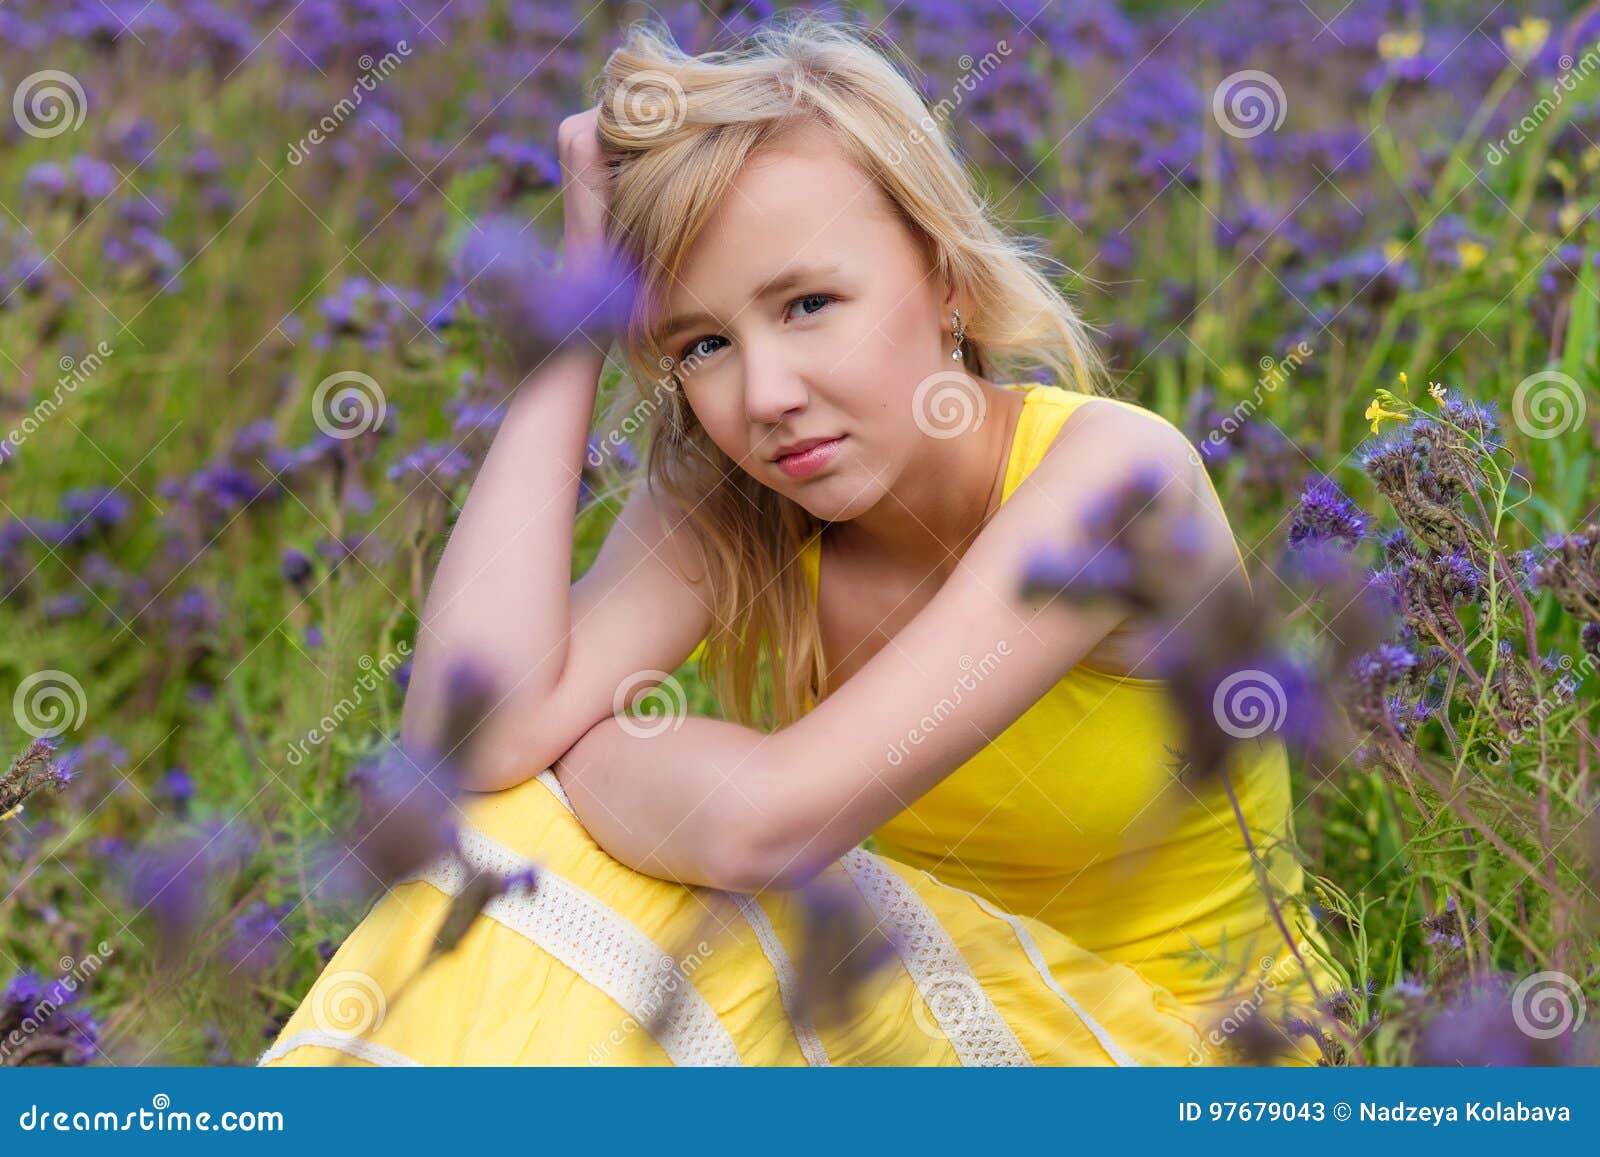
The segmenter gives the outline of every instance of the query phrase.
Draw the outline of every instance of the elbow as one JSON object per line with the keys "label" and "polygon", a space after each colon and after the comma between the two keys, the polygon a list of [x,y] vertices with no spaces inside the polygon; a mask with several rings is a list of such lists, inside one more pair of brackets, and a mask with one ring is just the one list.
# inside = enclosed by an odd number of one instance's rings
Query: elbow
{"label": "elbow", "polygon": [[797,889],[807,884],[842,853],[832,848],[824,823],[814,817],[823,805],[795,787],[801,780],[786,770],[793,765],[780,748],[771,745],[740,779],[738,786],[726,781],[712,798],[713,813],[706,818],[705,844],[716,888],[747,894]]}
{"label": "elbow", "polygon": [[770,860],[747,838],[724,833],[708,851],[707,876],[711,886],[730,892],[752,894],[772,890],[777,886],[774,881]]}
{"label": "elbow", "polygon": [[826,866],[827,861],[814,854],[811,845],[778,823],[752,818],[746,810],[738,821],[718,823],[715,835],[708,840],[708,873],[714,886],[726,891],[750,894],[772,891],[784,891],[802,887]]}

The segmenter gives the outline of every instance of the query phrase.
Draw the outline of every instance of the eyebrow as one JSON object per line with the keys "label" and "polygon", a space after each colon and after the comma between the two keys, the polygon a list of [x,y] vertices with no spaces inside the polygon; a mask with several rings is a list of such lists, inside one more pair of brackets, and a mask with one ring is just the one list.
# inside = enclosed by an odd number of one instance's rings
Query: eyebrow
{"label": "eyebrow", "polygon": [[[841,267],[841,262],[792,267],[776,275],[757,287],[751,295],[751,301],[758,301],[789,290],[806,281],[825,278],[837,274]],[[656,329],[657,339],[664,343],[670,338],[699,324],[715,324],[715,319],[703,311],[691,311],[672,316]]]}

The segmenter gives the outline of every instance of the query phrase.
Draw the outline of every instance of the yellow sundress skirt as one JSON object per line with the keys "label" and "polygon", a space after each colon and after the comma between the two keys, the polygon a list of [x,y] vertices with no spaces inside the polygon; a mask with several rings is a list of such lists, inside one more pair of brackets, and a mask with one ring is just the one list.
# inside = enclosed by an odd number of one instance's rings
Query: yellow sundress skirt
{"label": "yellow sundress skirt", "polygon": [[[343,943],[259,1063],[263,1065],[1069,1065],[1184,1066],[1206,1062],[1198,1017],[1127,965],[1108,963],[1037,920],[1005,914],[968,892],[943,884],[928,873],[856,848],[820,877],[861,909],[894,950],[859,982],[849,1016],[816,1017],[800,991],[807,913],[796,893],[737,894],[657,879],[626,868],[597,845],[577,819],[553,774],[548,771],[514,788],[466,797],[460,848],[385,893]],[[475,871],[513,872],[531,865],[539,872],[536,887],[501,894],[476,917],[456,947],[420,970],[451,900]]]}

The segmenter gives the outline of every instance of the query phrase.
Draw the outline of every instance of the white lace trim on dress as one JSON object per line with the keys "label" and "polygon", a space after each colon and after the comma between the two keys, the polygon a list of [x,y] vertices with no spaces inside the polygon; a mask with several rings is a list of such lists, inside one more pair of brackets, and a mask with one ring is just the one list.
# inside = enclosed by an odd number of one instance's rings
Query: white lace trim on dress
{"label": "white lace trim on dress", "polygon": [[858,847],[841,858],[857,889],[891,932],[891,938],[923,1001],[965,1066],[1032,1066],[1033,1060],[973,973],[953,939],[912,887],[874,855]]}
{"label": "white lace trim on dress", "polygon": [[827,1067],[832,1065],[814,1024],[800,1006],[797,975],[793,963],[772,925],[768,915],[754,896],[727,892],[751,927],[777,979],[781,999],[800,1048],[810,1066]]}
{"label": "white lace trim on dress", "polygon": [[[793,964],[764,909],[753,896],[711,889],[705,891],[724,897],[735,905],[751,928],[776,977],[782,1003],[801,1051],[810,1065],[817,1067],[828,1067],[831,1063],[818,1033],[810,1019],[799,1006],[798,981]],[[575,817],[576,812],[554,772],[546,770],[537,777]]]}
{"label": "white lace trim on dress", "polygon": [[743,1064],[732,1038],[711,1007],[683,973],[676,960],[627,919],[580,887],[544,867],[535,865],[478,830],[462,828],[458,836],[464,860],[447,854],[418,876],[453,897],[465,887],[471,871],[492,871],[504,877],[534,865],[538,872],[536,887],[498,895],[484,907],[483,913],[539,946],[617,1002],[642,1029],[655,1021],[653,1036],[676,1066],[737,1066]]}
{"label": "white lace trim on dress", "polygon": [[1055,979],[1036,943],[1019,918],[994,907],[980,896],[952,885],[946,884],[924,871],[936,884],[969,896],[984,910],[1010,924],[1026,954],[1043,981],[1079,1017],[1116,1064],[1121,1067],[1143,1067],[1117,1044],[1110,1033],[1076,1002]]}
{"label": "white lace trim on dress", "polygon": [[420,1063],[390,1048],[359,1038],[318,1029],[307,1029],[298,1032],[274,1045],[262,1053],[256,1063],[258,1067],[281,1058],[297,1048],[304,1046],[320,1046],[336,1050],[378,1066],[387,1067],[423,1067]]}

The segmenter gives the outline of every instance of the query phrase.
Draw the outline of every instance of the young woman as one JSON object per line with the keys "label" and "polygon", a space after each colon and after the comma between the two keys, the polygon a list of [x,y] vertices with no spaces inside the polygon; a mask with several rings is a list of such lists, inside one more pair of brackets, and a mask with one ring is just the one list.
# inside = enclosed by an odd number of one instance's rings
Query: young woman
{"label": "young woman", "polygon": [[[1290,945],[1258,879],[1264,868],[1283,896],[1299,892],[1284,750],[1276,742],[1243,745],[1231,773],[1261,864],[1254,863],[1224,790],[1188,787],[1172,766],[1179,733],[1148,655],[1148,624],[1119,612],[1018,597],[1025,551],[1043,541],[1071,544],[1096,498],[1135,474],[1156,480],[1159,513],[1201,525],[1188,609],[1246,577],[1211,481],[1182,433],[1144,408],[1095,396],[1098,368],[1082,324],[1028,254],[996,228],[916,91],[872,45],[845,27],[806,21],[772,26],[738,51],[687,58],[650,29],[636,27],[607,63],[599,106],[561,125],[568,258],[612,244],[644,270],[637,315],[622,344],[638,393],[618,409],[649,416],[646,485],[635,487],[591,569],[569,588],[574,506],[604,355],[593,348],[565,353],[521,384],[441,560],[425,607],[402,732],[425,740],[440,728],[447,661],[471,654],[515,692],[475,736],[463,848],[382,899],[334,957],[263,1063],[1193,1064],[1219,1061],[1217,1014],[1277,1011],[1331,985],[1315,964],[1316,929],[1290,913]],[[824,1017],[815,998],[820,887],[887,937],[888,962],[874,969],[847,945],[826,973],[859,966],[849,1015]],[[415,976],[450,898],[479,869],[511,872],[532,862],[539,884],[492,901],[454,951]],[[628,719],[617,703],[698,655],[725,718]],[[1280,1060],[1305,1063],[1309,1043],[1283,1037]],[[1043,370],[1061,384],[1018,383]]]}

